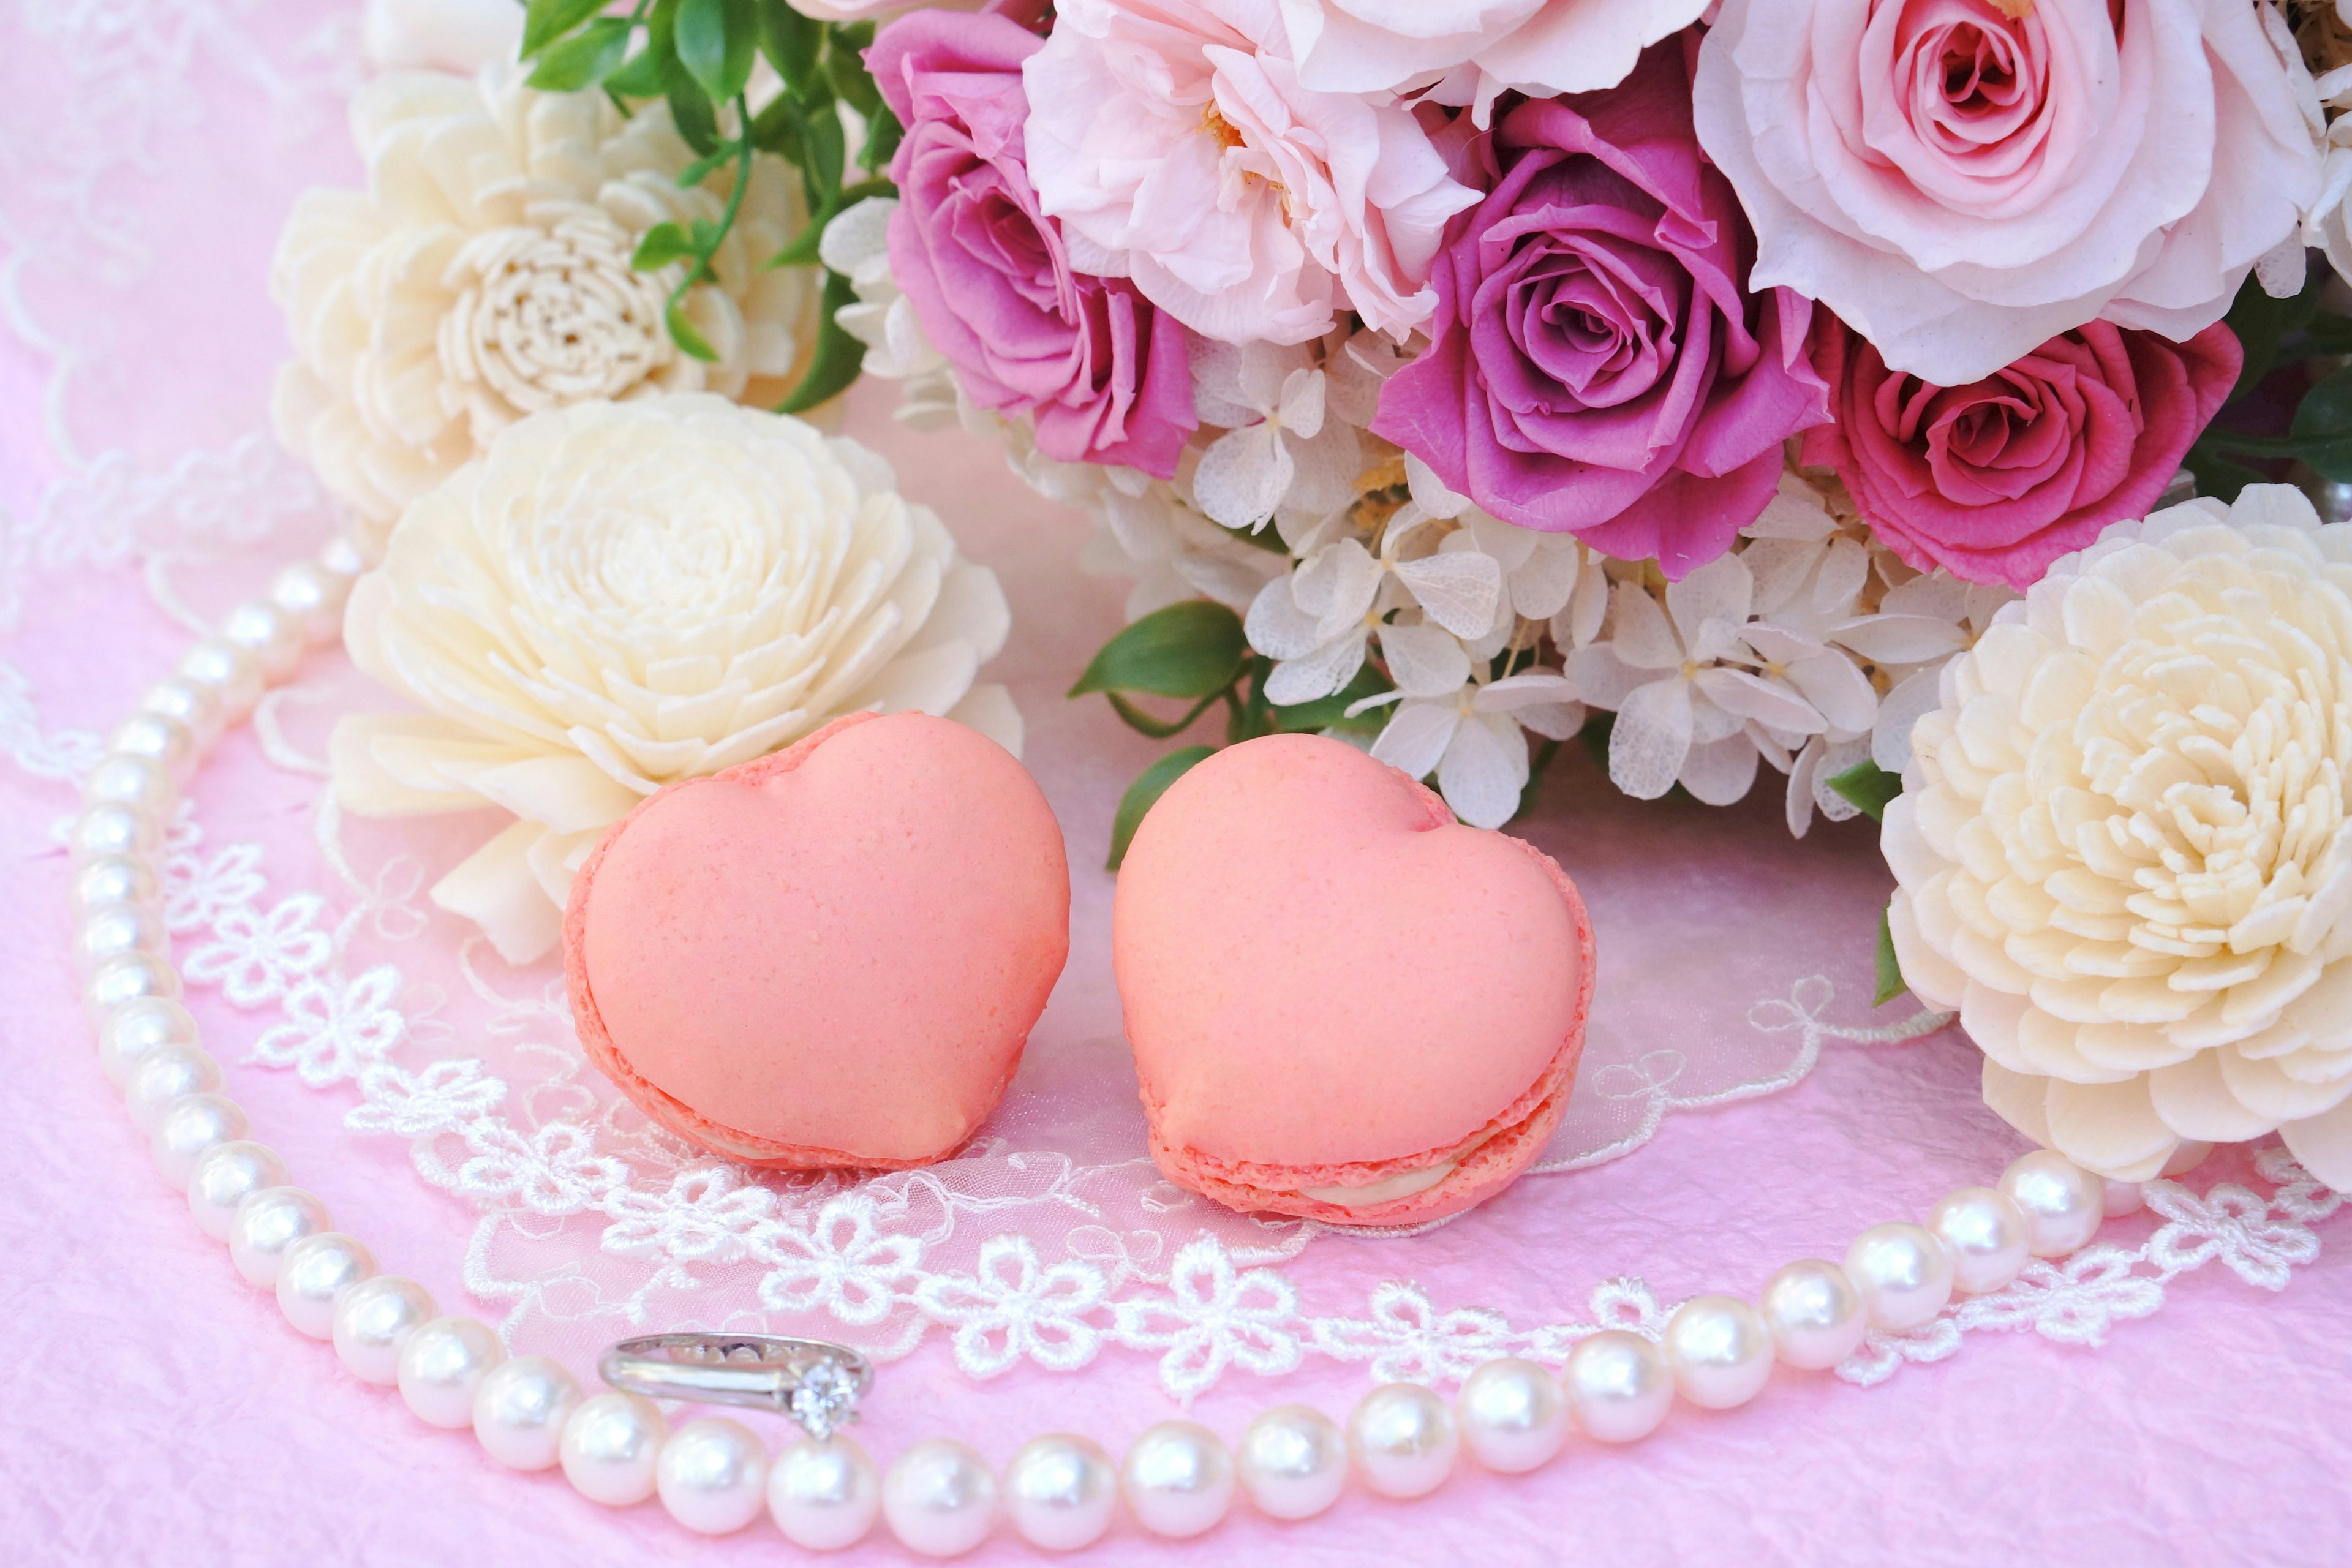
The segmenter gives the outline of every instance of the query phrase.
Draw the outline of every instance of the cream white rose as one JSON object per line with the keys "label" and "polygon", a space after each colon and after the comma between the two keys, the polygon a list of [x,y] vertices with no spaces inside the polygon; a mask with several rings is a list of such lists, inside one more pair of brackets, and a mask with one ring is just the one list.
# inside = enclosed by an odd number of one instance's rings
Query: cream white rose
{"label": "cream white rose", "polygon": [[2324,527],[2298,490],[2256,485],[2231,508],[2200,500],[2114,529],[2094,548],[2065,558],[1942,672],[1941,706],[1917,721],[1903,794],[1885,812],[1882,846],[1899,883],[1889,920],[1904,977],[1924,1000],[1958,1008],[1963,1026],[1985,1053],[1985,1099],[2021,1131],[2112,1178],[2152,1178],[2182,1141],[2242,1141],[2279,1129],[2296,1157],[2330,1185],[2352,1190],[2352,524]]}
{"label": "cream white rose", "polygon": [[346,616],[345,643],[360,667],[425,711],[345,717],[330,747],[337,801],[362,816],[398,816],[500,807],[517,819],[438,883],[434,900],[477,921],[511,963],[537,958],[555,942],[572,875],[609,824],[666,784],[752,760],[854,710],[918,710],[966,721],[1018,753],[1021,721],[1002,687],[973,687],[976,669],[1003,647],[1009,616],[994,574],[962,559],[936,515],[898,495],[888,465],[856,443],[707,394],[545,411],[507,427],[482,456],[406,510],[380,565],[355,585]]}
{"label": "cream white rose", "polygon": [[360,544],[373,555],[401,510],[473,457],[502,429],[529,414],[584,400],[703,389],[769,406],[782,400],[816,335],[818,294],[808,269],[761,268],[806,222],[797,181],[779,160],[759,157],[736,226],[714,259],[717,277],[688,293],[685,313],[719,358],[710,364],[678,351],[664,325],[663,307],[685,264],[640,274],[628,262],[648,229],[719,216],[731,173],[686,190],[675,179],[695,158],[656,103],[625,120],[601,94],[541,94],[499,66],[474,79],[418,70],[386,74],[360,90],[351,107],[353,133],[369,172],[368,191],[310,190],[297,204],[274,258],[272,291],[287,313],[296,355],[278,382],[274,410],[280,435],[353,514]]}

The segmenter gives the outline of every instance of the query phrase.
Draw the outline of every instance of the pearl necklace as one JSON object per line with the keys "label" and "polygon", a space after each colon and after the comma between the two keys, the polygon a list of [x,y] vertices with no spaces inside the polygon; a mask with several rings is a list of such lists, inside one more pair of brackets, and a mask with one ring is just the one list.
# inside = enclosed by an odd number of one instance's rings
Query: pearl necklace
{"label": "pearl necklace", "polygon": [[509,1359],[495,1331],[474,1317],[445,1315],[414,1279],[380,1274],[369,1247],[344,1232],[251,1131],[185,1008],[160,911],[163,830],[204,749],[293,672],[305,650],[337,640],[344,601],[364,563],[342,542],[278,574],[265,597],[241,605],[190,649],[110,738],[71,829],[73,947],[101,1061],[163,1173],[247,1280],[270,1289],[294,1329],[332,1344],[345,1369],[365,1383],[395,1387],[415,1415],[441,1428],[472,1427],[490,1458],[519,1470],[561,1468],[582,1496],[620,1507],[656,1495],[678,1523],[705,1534],[735,1531],[768,1511],[787,1538],[814,1550],[851,1545],[882,1518],[908,1548],[950,1557],[980,1544],[1002,1513],[1024,1540],[1047,1550],[1084,1547],[1106,1533],[1120,1499],[1145,1530],[1170,1538],[1198,1536],[1224,1518],[1237,1489],[1274,1519],[1304,1520],[1333,1505],[1352,1470],[1374,1492],[1403,1500],[1433,1492],[1465,1449],[1490,1470],[1526,1473],[1554,1458],[1573,1426],[1598,1442],[1631,1443],[1656,1429],[1677,1396],[1711,1410],[1742,1405],[1760,1393],[1776,1362],[1805,1371],[1834,1367],[1874,1329],[1901,1331],[1930,1322],[1954,1296],[2006,1287],[2032,1258],[2063,1258],[2088,1243],[2105,1218],[2142,1205],[2137,1185],[2104,1181],[2051,1151],[2023,1155],[1990,1187],[1962,1187],[1935,1205],[1924,1225],[1896,1222],[1864,1230],[1842,1262],[1801,1259],[1774,1273],[1754,1304],[1725,1294],[1695,1297],[1674,1311],[1658,1342],[1625,1330],[1602,1330],[1578,1342],[1560,1373],[1518,1357],[1492,1360],[1469,1373],[1452,1405],[1423,1386],[1392,1383],[1364,1396],[1343,1427],[1319,1410],[1293,1403],[1262,1412],[1231,1448],[1207,1428],[1181,1419],[1150,1426],[1116,1466],[1102,1447],[1080,1436],[1043,1436],[1018,1448],[1000,1477],[969,1445],[944,1437],[914,1444],[883,1470],[847,1436],[800,1437],[772,1457],[756,1433],[730,1418],[698,1417],[672,1431],[657,1404],[623,1391],[589,1395],[562,1365],[541,1356]]}

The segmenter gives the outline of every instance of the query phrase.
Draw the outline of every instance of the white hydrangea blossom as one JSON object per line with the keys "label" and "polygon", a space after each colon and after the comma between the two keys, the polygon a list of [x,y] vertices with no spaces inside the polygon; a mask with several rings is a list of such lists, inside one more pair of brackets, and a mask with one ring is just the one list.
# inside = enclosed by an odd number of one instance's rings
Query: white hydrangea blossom
{"label": "white hydrangea blossom", "polygon": [[1787,814],[1791,833],[1802,836],[1816,808],[1834,821],[1853,816],[1855,808],[1828,786],[1830,779],[1867,759],[1907,756],[1908,726],[1923,710],[1914,680],[1923,678],[1926,705],[1934,704],[1934,669],[1966,646],[2009,593],[1913,572],[1803,478],[1790,473],[1764,513],[1744,531],[1734,551],[1668,585],[1648,565],[1611,561],[1603,568],[1612,583],[1603,635],[1569,652],[1565,672],[1584,703],[1618,712],[1609,748],[1612,782],[1636,798],[1656,798],[1676,784],[1706,803],[1727,805],[1748,794],[1761,761],[1788,776]]}

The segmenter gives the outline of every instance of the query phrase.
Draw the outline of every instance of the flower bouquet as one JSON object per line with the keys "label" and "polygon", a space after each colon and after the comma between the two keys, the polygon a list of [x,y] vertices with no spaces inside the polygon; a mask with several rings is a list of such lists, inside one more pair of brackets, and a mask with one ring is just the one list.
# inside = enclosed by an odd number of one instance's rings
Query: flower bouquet
{"label": "flower bouquet", "polygon": [[[1171,749],[1129,788],[1108,847],[1114,868],[1152,803],[1220,744],[1297,731],[1342,737],[1435,788],[1462,822],[1497,827],[1525,809],[1560,744],[1581,741],[1626,795],[1729,804],[1780,774],[1789,826],[1881,815],[1900,889],[1882,931],[1881,986],[1956,1007],[1988,1055],[1988,1097],[2021,1127],[2112,1175],[2158,1169],[2176,1143],[2284,1127],[2315,1171],[2350,1180],[2352,851],[2343,534],[2275,482],[2301,483],[2331,520],[2352,477],[2352,26],[2315,0],[1022,0],[920,9],[828,0],[530,0],[515,72],[379,78],[355,113],[372,192],[315,195],[287,234],[278,274],[299,350],[280,393],[281,424],[380,548],[394,518],[465,464],[545,510],[476,505],[474,560],[395,544],[361,647],[435,717],[351,728],[338,754],[338,794],[361,811],[505,805],[520,822],[438,890],[522,958],[542,950],[580,858],[631,799],[868,706],[958,713],[1017,743],[1018,714],[972,676],[1003,638],[1003,599],[919,508],[912,518],[860,455],[782,448],[705,406],[689,417],[725,449],[772,451],[793,475],[851,471],[830,528],[901,567],[844,604],[890,623],[859,672],[800,702],[767,588],[664,580],[657,597],[740,605],[725,626],[617,624],[585,610],[635,536],[588,530],[603,555],[541,610],[574,675],[537,687],[399,607],[530,597],[532,541],[590,488],[552,434],[499,456],[509,426],[572,405],[693,391],[787,412],[818,411],[862,372],[900,382],[902,418],[985,432],[1034,488],[1097,519],[1087,566],[1132,576],[1129,618],[1075,683]],[[646,413],[596,432],[597,451],[682,452]]]}

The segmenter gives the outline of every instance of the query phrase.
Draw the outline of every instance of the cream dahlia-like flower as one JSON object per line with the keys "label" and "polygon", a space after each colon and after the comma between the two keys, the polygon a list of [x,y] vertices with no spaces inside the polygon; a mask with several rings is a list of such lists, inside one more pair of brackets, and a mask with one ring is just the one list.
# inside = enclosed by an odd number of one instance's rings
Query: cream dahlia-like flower
{"label": "cream dahlia-like flower", "polygon": [[1022,723],[1003,687],[973,687],[974,672],[1003,645],[1009,615],[994,574],[962,559],[935,514],[899,497],[888,465],[856,443],[706,394],[593,404],[534,415],[505,429],[484,454],[405,510],[380,564],[353,588],[344,640],[358,666],[426,710],[343,718],[330,746],[336,799],[360,815],[396,816],[499,806],[518,818],[432,889],[436,902],[478,921],[509,962],[534,959],[556,941],[572,877],[608,825],[664,784],[760,757],[852,710],[919,710],[961,720],[1019,752]]}
{"label": "cream dahlia-like flower", "polygon": [[1890,923],[1904,977],[1924,1000],[1958,1008],[1963,1026],[1985,1053],[1986,1101],[2021,1130],[2101,1173],[2129,1181],[2153,1177],[2182,1141],[2242,1141],[2278,1129],[2297,1158],[2331,1185],[2352,1190],[2352,525],[2323,526],[2301,493],[2284,486],[2251,486],[2233,507],[2201,499],[2116,528],[2091,549],[2064,558],[1942,671],[1941,707],[1917,721],[1903,794],[1885,812],[1882,845],[1898,882]]}
{"label": "cream dahlia-like flower", "polygon": [[353,512],[362,546],[373,555],[400,511],[523,416],[583,401],[700,389],[772,406],[789,390],[797,363],[816,339],[818,295],[807,268],[761,268],[806,222],[797,182],[780,160],[758,157],[735,226],[713,260],[718,279],[688,291],[684,313],[719,358],[707,363],[678,350],[664,324],[664,305],[685,264],[636,273],[629,261],[644,234],[659,225],[719,217],[732,170],[683,190],[675,177],[695,159],[657,103],[625,120],[600,93],[543,94],[521,85],[512,67],[491,67],[475,79],[420,70],[388,73],[362,88],[352,101],[352,132],[370,174],[368,191],[310,190],[298,202],[275,255],[272,290],[287,312],[297,357],[281,371],[274,407],[280,435]]}

